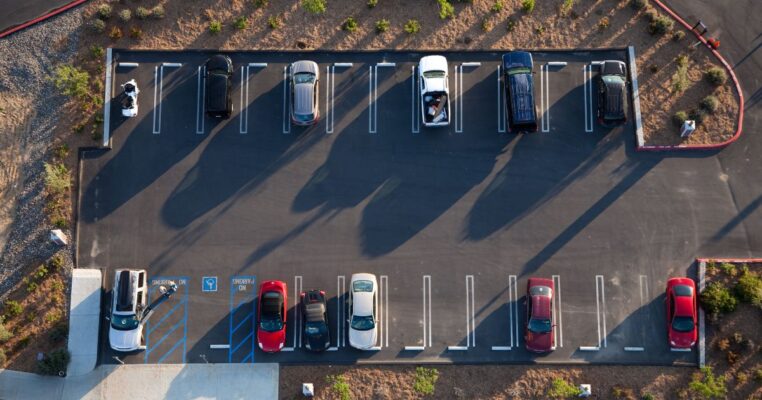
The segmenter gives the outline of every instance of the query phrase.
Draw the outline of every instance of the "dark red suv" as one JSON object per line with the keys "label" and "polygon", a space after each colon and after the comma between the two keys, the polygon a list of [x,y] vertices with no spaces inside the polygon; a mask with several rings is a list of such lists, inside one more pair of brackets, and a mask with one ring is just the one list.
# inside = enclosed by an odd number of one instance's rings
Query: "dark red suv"
{"label": "dark red suv", "polygon": [[527,314],[527,319],[525,335],[525,346],[528,351],[539,353],[545,353],[555,350],[555,344],[553,332],[554,323],[553,308],[553,297],[554,285],[552,279],[540,278],[529,278],[527,286],[526,300]]}

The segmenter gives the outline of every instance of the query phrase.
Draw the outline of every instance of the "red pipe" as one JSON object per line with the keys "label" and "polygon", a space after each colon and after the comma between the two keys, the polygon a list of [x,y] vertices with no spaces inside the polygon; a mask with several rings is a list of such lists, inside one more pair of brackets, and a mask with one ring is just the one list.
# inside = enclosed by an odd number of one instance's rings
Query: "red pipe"
{"label": "red pipe", "polygon": [[70,3],[56,9],[55,9],[44,15],[34,19],[8,29],[0,33],[0,38],[7,36],[44,20],[59,14],[79,5],[87,1],[88,0],[75,0]]}

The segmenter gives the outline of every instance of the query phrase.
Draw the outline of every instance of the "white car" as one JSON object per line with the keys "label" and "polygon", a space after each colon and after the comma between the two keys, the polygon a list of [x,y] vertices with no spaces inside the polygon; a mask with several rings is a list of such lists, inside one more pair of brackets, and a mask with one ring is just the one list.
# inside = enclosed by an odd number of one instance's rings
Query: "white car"
{"label": "white car", "polygon": [[145,270],[133,270],[121,269],[115,271],[115,279],[112,294],[110,314],[109,341],[111,348],[117,351],[126,352],[141,350],[146,347],[142,345],[143,327],[141,320],[147,302],[147,284],[146,279],[147,275]]}
{"label": "white car", "polygon": [[123,93],[121,101],[121,107],[123,116],[128,118],[137,116],[138,112],[138,96],[139,90],[136,83],[135,79],[131,79],[131,80],[121,85],[123,89]]}
{"label": "white car", "polygon": [[349,337],[350,346],[362,350],[370,350],[376,345],[377,337],[376,301],[377,291],[377,281],[375,275],[367,273],[360,273],[351,275],[349,299],[350,312]]}
{"label": "white car", "polygon": [[433,55],[421,58],[418,68],[418,77],[420,88],[422,119],[424,126],[429,127],[435,127],[448,126],[450,122],[450,108],[448,63],[445,56]]}

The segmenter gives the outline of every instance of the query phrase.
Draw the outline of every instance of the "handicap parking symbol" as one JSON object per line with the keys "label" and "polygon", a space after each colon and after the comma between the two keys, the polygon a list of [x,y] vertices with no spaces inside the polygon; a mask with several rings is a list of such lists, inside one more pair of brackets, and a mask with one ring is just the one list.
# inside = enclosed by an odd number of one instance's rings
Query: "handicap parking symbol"
{"label": "handicap parking symbol", "polygon": [[211,277],[203,277],[202,280],[202,291],[205,292],[216,292],[217,290],[217,278],[218,277],[215,276]]}

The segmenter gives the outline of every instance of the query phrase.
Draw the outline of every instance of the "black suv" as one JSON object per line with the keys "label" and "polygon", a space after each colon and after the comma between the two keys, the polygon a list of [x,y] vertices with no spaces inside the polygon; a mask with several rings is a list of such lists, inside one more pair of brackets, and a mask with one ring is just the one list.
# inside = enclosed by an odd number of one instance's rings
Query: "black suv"
{"label": "black suv", "polygon": [[302,313],[304,320],[304,333],[307,340],[306,347],[312,351],[323,351],[330,346],[330,333],[328,329],[327,308],[325,292],[320,290],[309,290],[311,291],[301,293]]}
{"label": "black suv", "polygon": [[626,122],[627,118],[627,94],[626,67],[624,62],[608,60],[602,63],[598,79],[598,103],[597,116],[600,124],[604,126],[608,126]]}
{"label": "black suv", "polygon": [[506,112],[508,119],[510,131],[514,133],[531,132],[537,131],[537,115],[534,97],[534,89],[532,72],[533,66],[533,61],[531,53],[523,51],[512,51],[502,55],[502,61],[504,72],[502,78],[506,93]]}
{"label": "black suv", "polygon": [[232,80],[233,66],[230,57],[223,55],[213,55],[206,63],[206,74],[205,78],[206,86],[206,111],[209,116],[219,118],[229,118],[232,113]]}

